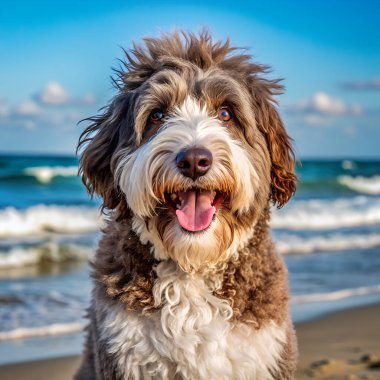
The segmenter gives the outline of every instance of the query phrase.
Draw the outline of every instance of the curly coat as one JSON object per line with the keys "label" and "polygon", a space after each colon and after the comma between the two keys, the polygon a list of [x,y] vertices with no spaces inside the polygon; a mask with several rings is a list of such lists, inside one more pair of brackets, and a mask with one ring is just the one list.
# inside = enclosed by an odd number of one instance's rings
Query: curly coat
{"label": "curly coat", "polygon": [[[199,36],[176,32],[158,39],[146,38],[144,47],[134,45],[132,52],[125,52],[126,60],[114,80],[118,93],[101,115],[89,118],[90,124],[81,135],[78,148],[83,150],[80,161],[80,169],[84,183],[91,195],[99,194],[103,201],[103,209],[111,211],[92,266],[94,284],[93,299],[89,312],[90,323],[83,362],[75,379],[193,378],[280,379],[292,379],[296,368],[297,347],[288,308],[287,272],[270,239],[268,223],[270,202],[282,207],[291,197],[296,189],[295,162],[291,143],[275,105],[274,96],[283,91],[279,81],[265,79],[262,75],[268,72],[268,66],[253,63],[249,54],[240,53],[227,42],[213,42],[208,32],[201,32]],[[147,147],[162,132],[162,126],[149,125],[149,113],[159,104],[168,114],[190,96],[201,104],[212,114],[223,104],[227,104],[234,109],[234,119],[228,124],[228,136],[239,143],[256,177],[254,197],[247,197],[248,192],[234,193],[237,177],[230,162],[225,162],[231,176],[218,183],[228,195],[218,215],[220,226],[218,251],[200,263],[199,255],[189,256],[185,262],[174,251],[166,255],[166,246],[161,247],[166,229],[170,229],[173,217],[165,207],[163,193],[169,184],[155,178],[155,196],[158,200],[151,215],[139,214],[118,174],[123,167],[125,158],[141,151],[142,147]],[[174,343],[175,353],[162,354],[149,350],[145,353],[159,362],[152,370],[143,360],[132,365],[133,344],[124,352],[125,342],[119,342],[125,332],[121,326],[127,318],[126,328],[133,329],[130,316],[136,317],[140,327],[147,321],[156,321],[156,315],[163,315],[171,300],[156,291],[166,280],[162,274],[164,266],[173,264],[175,280],[165,288],[168,294],[180,288],[179,279],[205,285],[205,299],[210,300],[216,330],[221,308],[229,308],[228,316],[222,319],[230,332],[248,327],[250,336],[275,326],[278,346],[273,346],[273,356],[268,359],[267,368],[261,368],[261,363],[241,364],[241,356],[235,362],[229,350],[224,349],[231,365],[218,372],[217,365],[211,372],[201,362],[207,354],[206,347],[196,366]],[[183,300],[168,310],[181,309]],[[176,337],[174,330],[166,333],[173,341]],[[233,205],[244,204],[239,211]],[[264,349],[258,348],[255,356]],[[115,312],[110,322],[111,310]],[[181,296],[186,293],[183,286]],[[117,345],[119,352],[112,348]],[[163,253],[159,253],[158,244]]]}

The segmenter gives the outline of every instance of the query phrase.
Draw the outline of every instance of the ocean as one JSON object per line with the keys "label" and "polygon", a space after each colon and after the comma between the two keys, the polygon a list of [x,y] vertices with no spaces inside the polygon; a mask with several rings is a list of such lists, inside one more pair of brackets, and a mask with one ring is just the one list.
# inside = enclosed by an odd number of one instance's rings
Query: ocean
{"label": "ocean", "polygon": [[[90,200],[77,173],[77,157],[0,156],[0,364],[62,355],[79,354],[82,348],[85,309],[89,304],[91,288],[88,261],[94,253],[103,219],[99,211],[100,199]],[[380,301],[380,161],[334,160],[303,160],[296,168],[300,180],[295,197],[281,210],[273,209],[271,222],[273,238],[288,267],[290,280],[292,315],[297,323],[332,311]]]}

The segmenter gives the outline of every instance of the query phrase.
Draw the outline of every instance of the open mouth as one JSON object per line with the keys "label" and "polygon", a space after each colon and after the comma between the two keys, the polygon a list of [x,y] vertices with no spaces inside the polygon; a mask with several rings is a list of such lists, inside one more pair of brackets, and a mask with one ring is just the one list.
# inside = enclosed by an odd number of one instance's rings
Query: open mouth
{"label": "open mouth", "polygon": [[197,188],[193,188],[188,190],[165,194],[166,203],[168,207],[174,210],[179,223],[185,230],[192,232],[198,232],[207,229],[211,223],[215,212],[227,196],[222,192],[214,190],[206,190]]}

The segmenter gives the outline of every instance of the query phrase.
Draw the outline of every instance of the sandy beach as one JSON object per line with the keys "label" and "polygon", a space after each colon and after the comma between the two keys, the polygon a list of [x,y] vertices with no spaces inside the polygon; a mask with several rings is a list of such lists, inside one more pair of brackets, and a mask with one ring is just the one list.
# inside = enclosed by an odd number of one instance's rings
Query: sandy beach
{"label": "sandy beach", "polygon": [[297,326],[297,331],[300,355],[299,368],[297,379],[349,380],[368,379],[380,379],[380,304],[338,312],[313,321],[304,323]]}
{"label": "sandy beach", "polygon": [[[347,310],[332,314],[313,321],[303,323],[296,326],[299,341],[300,359],[297,380],[312,379],[335,380],[371,380],[380,379],[380,304],[369,306]],[[80,361],[80,357],[67,357],[63,358],[51,359],[39,361],[0,366],[0,379],[5,380],[60,380],[71,379]]]}

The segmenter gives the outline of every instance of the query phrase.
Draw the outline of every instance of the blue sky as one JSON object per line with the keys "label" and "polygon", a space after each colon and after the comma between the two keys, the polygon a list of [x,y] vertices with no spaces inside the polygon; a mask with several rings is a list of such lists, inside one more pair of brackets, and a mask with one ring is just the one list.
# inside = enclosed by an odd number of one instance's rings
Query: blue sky
{"label": "blue sky", "polygon": [[178,1],[144,1],[142,5],[127,1],[68,1],[39,1],[3,2],[0,9],[0,152],[68,153],[74,155],[77,139],[82,127],[75,124],[79,119],[92,115],[115,94],[110,81],[111,67],[117,67],[117,58],[122,57],[121,46],[129,49],[132,41],[140,41],[143,36],[159,35],[161,31],[169,31],[176,27],[196,31],[207,25],[216,39],[230,37],[234,45],[248,47],[257,61],[272,65],[271,77],[283,77],[287,92],[279,98],[280,110],[289,132],[295,141],[297,154],[301,157],[380,157],[380,29],[378,25],[380,2],[371,0],[289,1],[194,1],[185,3]]}

